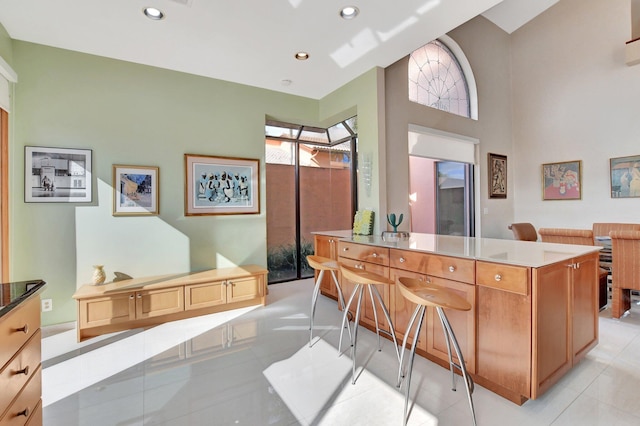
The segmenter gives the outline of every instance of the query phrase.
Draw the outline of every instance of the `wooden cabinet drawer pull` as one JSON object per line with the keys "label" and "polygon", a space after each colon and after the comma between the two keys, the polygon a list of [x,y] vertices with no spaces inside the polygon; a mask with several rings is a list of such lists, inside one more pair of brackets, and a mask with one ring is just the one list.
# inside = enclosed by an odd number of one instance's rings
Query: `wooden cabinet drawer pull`
{"label": "wooden cabinet drawer pull", "polygon": [[29,417],[30,412],[29,408],[26,408],[22,411],[17,413],[16,416],[16,417],[20,416]]}
{"label": "wooden cabinet drawer pull", "polygon": [[372,255],[375,259],[376,258],[378,257],[378,254],[374,252]]}
{"label": "wooden cabinet drawer pull", "polygon": [[344,247],[343,250],[345,252],[349,251],[348,250],[348,247]]}
{"label": "wooden cabinet drawer pull", "polygon": [[25,324],[23,327],[19,328],[18,328],[14,331],[20,332],[21,330],[24,334],[28,334],[29,330],[29,328],[28,324]]}
{"label": "wooden cabinet drawer pull", "polygon": [[456,270],[455,266],[451,265],[453,266],[449,266],[449,272],[455,272]]}
{"label": "wooden cabinet drawer pull", "polygon": [[494,278],[496,282],[497,281],[501,281],[502,278],[500,274],[496,274]]}
{"label": "wooden cabinet drawer pull", "polygon": [[137,298],[139,299],[143,298],[142,297],[141,293],[137,293]]}
{"label": "wooden cabinet drawer pull", "polygon": [[403,263],[407,260],[403,257],[400,257],[399,262],[401,263]]}
{"label": "wooden cabinet drawer pull", "polygon": [[130,300],[133,300],[134,299],[134,295],[132,293],[129,297]]}
{"label": "wooden cabinet drawer pull", "polygon": [[21,374],[28,375],[29,373],[29,366],[27,366],[20,370],[17,371],[13,374],[17,375]]}

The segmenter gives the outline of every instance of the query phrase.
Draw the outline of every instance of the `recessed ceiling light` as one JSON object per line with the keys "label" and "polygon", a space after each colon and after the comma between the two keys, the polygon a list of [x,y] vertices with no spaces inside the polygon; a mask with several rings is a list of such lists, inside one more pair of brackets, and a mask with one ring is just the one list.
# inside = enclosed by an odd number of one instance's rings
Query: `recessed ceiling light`
{"label": "recessed ceiling light", "polygon": [[302,61],[305,60],[306,60],[309,58],[309,54],[306,52],[299,52],[295,54],[295,58]]}
{"label": "recessed ceiling light", "polygon": [[164,18],[164,13],[160,10],[156,8],[152,7],[147,7],[143,9],[144,14],[150,19],[155,20],[160,20]]}
{"label": "recessed ceiling light", "polygon": [[340,15],[342,18],[347,20],[355,18],[359,13],[359,9],[357,7],[353,6],[347,6],[343,8],[342,8],[340,12]]}

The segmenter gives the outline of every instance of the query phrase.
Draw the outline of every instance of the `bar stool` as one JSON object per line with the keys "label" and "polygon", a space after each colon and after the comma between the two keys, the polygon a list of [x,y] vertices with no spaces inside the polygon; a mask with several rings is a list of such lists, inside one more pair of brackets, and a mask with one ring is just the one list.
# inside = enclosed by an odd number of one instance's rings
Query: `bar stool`
{"label": "bar stool", "polygon": [[[330,271],[337,290],[340,305],[344,311],[345,307],[345,302],[342,290],[335,273],[339,269],[337,261],[325,257],[314,255],[310,255],[306,257],[308,265],[319,272],[318,278],[313,289],[311,305],[310,326],[309,325],[310,332],[309,347],[312,347],[313,327],[317,300],[320,292],[320,287],[323,277],[325,271]],[[349,328],[349,334],[351,337],[351,332]]]}
{"label": "bar stool", "polygon": [[[340,342],[342,342],[342,335],[352,302],[358,294],[354,324],[354,332],[350,334],[351,338],[352,376],[352,384],[356,383],[356,357],[357,335],[358,326],[360,318],[362,303],[362,297],[365,285],[368,289],[369,295],[371,299],[376,327],[376,332],[378,340],[378,351],[381,351],[381,343],[380,334],[382,333],[391,337],[393,341],[398,361],[400,360],[400,355],[393,325],[389,312],[383,301],[381,296],[375,285],[393,285],[396,283],[381,275],[361,269],[357,269],[340,264],[340,268],[343,278],[344,278],[356,284],[344,310],[340,338]],[[389,325],[390,330],[384,330],[379,328],[376,305],[374,294],[382,310]]]}
{"label": "bar stool", "polygon": [[[446,288],[423,282],[413,278],[401,277],[398,284],[400,292],[404,298],[417,305],[408,325],[403,342],[398,378],[397,388],[400,388],[404,375],[403,367],[406,342],[414,323],[418,319],[410,354],[407,381],[405,391],[405,403],[403,425],[407,424],[408,418],[407,414],[411,377],[417,342],[423,322],[427,306],[435,307],[444,331],[453,383],[452,391],[456,391],[456,379],[454,367],[460,370],[465,381],[468,400],[470,407],[473,421],[473,425],[477,425],[472,397],[474,386],[472,378],[467,372],[463,356],[454,333],[443,309],[444,308],[462,311],[469,311],[472,307],[467,301]],[[451,350],[452,343],[460,364],[453,363]]]}

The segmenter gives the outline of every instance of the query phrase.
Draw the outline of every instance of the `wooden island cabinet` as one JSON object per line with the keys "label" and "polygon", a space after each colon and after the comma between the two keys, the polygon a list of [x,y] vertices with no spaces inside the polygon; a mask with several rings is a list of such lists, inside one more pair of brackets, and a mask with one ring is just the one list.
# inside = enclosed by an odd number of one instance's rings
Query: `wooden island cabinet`
{"label": "wooden island cabinet", "polygon": [[78,312],[78,341],[104,334],[128,329],[153,326],[168,321],[181,319],[259,304],[264,305],[266,300],[266,281],[267,270],[257,265],[246,265],[237,267],[216,269],[200,272],[138,278],[100,285],[82,285],[73,296],[77,300]]}
{"label": "wooden island cabinet", "polygon": [[[473,308],[467,312],[447,312],[463,352],[467,368],[478,384],[518,404],[542,395],[579,361],[598,343],[598,247],[422,234],[411,233],[409,240],[387,242],[376,236],[352,236],[349,230],[316,234],[316,243],[326,237],[338,243],[328,252],[327,245],[316,244],[316,254],[335,259],[348,265],[379,273],[396,281],[400,277],[414,277],[452,290],[468,301]],[[417,352],[448,369],[446,345],[440,323],[435,310],[429,308],[425,319],[426,323],[418,339]],[[414,306],[405,300],[395,288],[379,289],[391,313],[398,340],[403,338]],[[361,322],[365,327],[374,328],[373,315],[365,309],[365,315]],[[346,298],[353,288],[340,278]],[[382,327],[386,326],[383,315],[377,315]]]}

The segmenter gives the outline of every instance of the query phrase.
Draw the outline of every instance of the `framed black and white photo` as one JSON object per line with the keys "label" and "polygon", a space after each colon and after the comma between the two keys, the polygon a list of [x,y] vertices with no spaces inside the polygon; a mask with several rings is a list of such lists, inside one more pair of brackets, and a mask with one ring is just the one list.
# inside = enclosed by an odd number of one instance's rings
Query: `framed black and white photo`
{"label": "framed black and white photo", "polygon": [[260,214],[259,193],[259,160],[253,159],[209,156],[203,155],[185,154],[186,187],[185,200],[185,216],[208,215],[243,214]]}
{"label": "framed black and white photo", "polygon": [[49,202],[90,203],[92,199],[92,176],[91,172],[92,160],[92,151],[88,149],[75,149],[25,146],[25,202],[34,202],[38,203]]}
{"label": "framed black and white photo", "polygon": [[113,165],[113,185],[114,195],[113,216],[120,216],[159,215],[158,196],[159,168],[150,166],[137,166]]}

